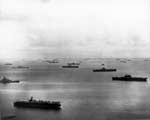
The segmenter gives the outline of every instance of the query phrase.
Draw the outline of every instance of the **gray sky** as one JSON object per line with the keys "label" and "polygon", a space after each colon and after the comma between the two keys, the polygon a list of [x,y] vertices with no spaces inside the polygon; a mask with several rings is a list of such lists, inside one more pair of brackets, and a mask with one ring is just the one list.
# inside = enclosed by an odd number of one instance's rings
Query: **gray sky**
{"label": "gray sky", "polygon": [[150,47],[149,34],[149,5],[148,0],[0,0],[0,53],[1,59],[15,58],[16,59],[24,58],[59,57],[150,57]]}

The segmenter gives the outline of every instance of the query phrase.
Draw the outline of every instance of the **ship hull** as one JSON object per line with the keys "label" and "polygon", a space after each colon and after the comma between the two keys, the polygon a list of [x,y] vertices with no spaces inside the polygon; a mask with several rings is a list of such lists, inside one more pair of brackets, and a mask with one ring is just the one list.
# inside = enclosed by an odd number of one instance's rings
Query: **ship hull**
{"label": "ship hull", "polygon": [[7,82],[3,81],[0,81],[0,83],[6,84],[7,83],[17,83],[21,82],[17,80],[15,81],[5,81]]}
{"label": "ship hull", "polygon": [[116,72],[118,70],[114,69],[105,69],[107,70],[99,69],[94,69],[93,72]]}
{"label": "ship hull", "polygon": [[62,68],[79,68],[79,66],[62,66]]}
{"label": "ship hull", "polygon": [[121,81],[133,81],[142,82],[146,82],[147,80],[147,78],[139,78],[135,77],[133,78],[129,78],[117,77],[112,77],[112,80]]}
{"label": "ship hull", "polygon": [[24,101],[17,101],[19,102],[15,102],[14,105],[15,107],[20,108],[32,108],[41,109],[54,110],[60,110],[61,108],[61,107],[60,103],[37,103],[31,102],[33,103]]}

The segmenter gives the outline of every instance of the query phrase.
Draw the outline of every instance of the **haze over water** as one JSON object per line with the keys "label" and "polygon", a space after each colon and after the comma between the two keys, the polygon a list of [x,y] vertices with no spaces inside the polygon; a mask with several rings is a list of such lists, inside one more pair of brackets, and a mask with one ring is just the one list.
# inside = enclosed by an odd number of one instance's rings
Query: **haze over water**
{"label": "haze over water", "polygon": [[[150,88],[149,79],[147,83],[143,82],[126,82],[112,81],[112,76],[120,76],[128,73],[134,76],[141,76],[150,78],[150,74],[149,61],[144,61],[144,59],[134,59],[131,61],[127,61],[127,63],[122,63],[115,59],[93,59],[89,60],[83,60],[79,68],[75,69],[65,69],[60,67],[69,61],[60,60],[60,63],[50,64],[40,61],[29,61],[19,62],[13,63],[13,66],[22,64],[20,65],[30,66],[30,69],[13,69],[9,66],[1,64],[1,69],[0,71],[1,75],[4,75],[13,80],[18,80],[22,81],[18,84],[0,84],[0,109],[2,116],[12,115],[16,115],[16,119],[15,117],[14,120],[75,120],[120,120],[132,119],[130,120],[139,119],[150,119]],[[35,99],[48,100],[54,100],[61,101],[62,105],[62,109],[59,111],[51,111],[32,109],[18,109],[13,106],[13,102],[17,100],[28,100],[32,95]],[[103,62],[107,66],[105,67],[117,68],[117,72],[95,73],[91,71],[95,68],[100,68]]]}
{"label": "haze over water", "polygon": [[[0,84],[0,111],[2,116],[12,115],[16,115],[15,120],[98,120],[103,120],[150,119],[150,88],[149,79],[147,83],[129,82],[122,82],[112,81],[112,76],[121,76],[127,73],[136,76],[141,76],[150,78],[150,74],[149,61],[144,61],[144,59],[134,59],[126,63],[122,63],[115,59],[83,59],[79,69],[64,69],[60,67],[71,60],[65,59],[60,59],[60,63],[54,64],[49,64],[40,60],[41,59],[62,58],[84,58],[88,57],[95,58],[112,58],[123,57],[140,58],[149,57],[150,45],[149,37],[150,27],[149,20],[150,22],[150,4],[149,0],[0,0],[0,75],[3,75],[13,80],[20,80],[20,84]],[[32,109],[18,109],[13,106],[13,102],[19,100],[27,100],[32,96],[38,100],[57,100],[62,102],[62,111],[48,111]],[[93,73],[92,69],[101,67],[102,62],[108,67],[116,68],[118,72],[104,73]],[[13,69],[8,65],[4,65],[8,59],[18,60],[11,65],[14,66],[21,65],[30,67],[30,69]],[[23,59],[30,59],[30,61],[20,61]],[[32,58],[36,61],[31,61]]]}

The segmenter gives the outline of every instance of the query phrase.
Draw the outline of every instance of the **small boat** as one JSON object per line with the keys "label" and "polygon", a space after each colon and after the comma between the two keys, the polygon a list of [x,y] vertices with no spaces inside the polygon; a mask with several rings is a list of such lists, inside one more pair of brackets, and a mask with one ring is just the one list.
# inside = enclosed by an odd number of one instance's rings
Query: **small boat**
{"label": "small boat", "polygon": [[38,100],[34,100],[32,96],[28,101],[18,101],[14,102],[14,106],[18,108],[33,108],[44,109],[59,110],[61,109],[61,103],[58,101],[48,101]]}
{"label": "small boat", "polygon": [[145,77],[133,77],[130,75],[125,75],[122,77],[112,77],[112,80],[125,81],[132,81],[145,82],[147,81],[147,78]]}
{"label": "small boat", "polygon": [[2,76],[0,82],[1,83],[5,84],[10,83],[19,83],[21,81],[17,80],[11,80],[7,78],[4,76]]}
{"label": "small boat", "polygon": [[100,69],[94,69],[93,72],[116,72],[117,70],[118,69],[110,68],[106,68],[104,67]]}

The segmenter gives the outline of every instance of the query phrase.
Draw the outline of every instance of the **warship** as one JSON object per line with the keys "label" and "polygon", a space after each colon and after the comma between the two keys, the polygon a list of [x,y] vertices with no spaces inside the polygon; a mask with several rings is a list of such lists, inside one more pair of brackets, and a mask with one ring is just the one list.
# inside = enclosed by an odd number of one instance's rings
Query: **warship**
{"label": "warship", "polygon": [[29,69],[29,67],[23,66],[18,66],[14,67],[11,68],[15,69]]}
{"label": "warship", "polygon": [[79,68],[79,66],[78,65],[68,64],[61,67],[64,68]]}
{"label": "warship", "polygon": [[50,63],[58,63],[60,62],[56,59],[52,60],[45,60],[45,62]]}
{"label": "warship", "polygon": [[143,77],[133,77],[130,75],[125,75],[122,77],[112,77],[112,80],[125,81],[132,81],[145,82],[147,81],[147,78]]}
{"label": "warship", "polygon": [[31,108],[44,109],[59,110],[61,109],[61,103],[58,101],[48,101],[38,100],[34,100],[32,96],[28,101],[18,101],[14,102],[14,106],[18,108]]}
{"label": "warship", "polygon": [[7,78],[4,76],[2,76],[0,80],[0,83],[6,84],[9,83],[19,83],[21,81],[17,80],[11,80]]}
{"label": "warship", "polygon": [[12,65],[12,63],[7,63],[4,65]]}
{"label": "warship", "polygon": [[116,72],[117,70],[118,69],[110,68],[106,68],[104,67],[100,69],[94,69],[93,72]]}
{"label": "warship", "polygon": [[127,61],[119,61],[122,63],[127,63]]}

